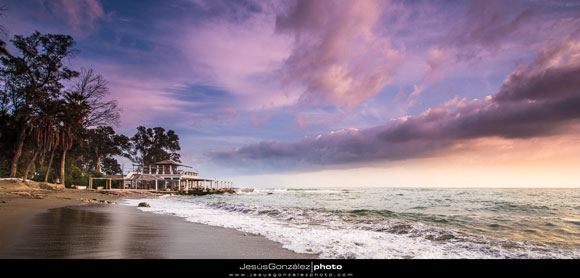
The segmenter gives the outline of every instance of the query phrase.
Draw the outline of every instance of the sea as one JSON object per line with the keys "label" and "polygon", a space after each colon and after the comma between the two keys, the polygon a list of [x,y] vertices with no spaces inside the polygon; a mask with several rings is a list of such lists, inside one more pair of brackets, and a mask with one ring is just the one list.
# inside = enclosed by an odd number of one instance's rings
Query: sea
{"label": "sea", "polygon": [[242,232],[261,235],[280,244],[285,248],[300,253],[315,254],[321,258],[368,259],[501,259],[505,258],[524,259],[580,259],[580,189],[499,189],[481,188],[473,189],[451,188],[263,188],[247,193],[197,196],[164,196],[152,198],[125,200],[125,204],[135,206],[140,202],[148,202],[151,208],[138,208],[151,213],[180,216],[187,221],[238,230]]}

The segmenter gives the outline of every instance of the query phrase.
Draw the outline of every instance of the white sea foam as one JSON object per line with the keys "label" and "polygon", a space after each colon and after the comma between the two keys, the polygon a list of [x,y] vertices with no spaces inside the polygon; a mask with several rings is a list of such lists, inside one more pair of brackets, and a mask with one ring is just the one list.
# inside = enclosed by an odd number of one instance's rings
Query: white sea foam
{"label": "white sea foam", "polygon": [[[149,202],[151,208],[139,208],[143,211],[161,214],[175,215],[183,218],[187,221],[215,226],[235,229],[244,232],[261,235],[271,240],[281,243],[284,248],[300,253],[318,254],[322,258],[501,258],[511,257],[532,258],[544,258],[579,257],[578,252],[550,252],[537,246],[523,244],[516,242],[507,242],[513,247],[508,250],[501,247],[501,242],[493,241],[483,238],[468,238],[452,231],[440,231],[420,223],[413,223],[412,227],[402,234],[385,232],[384,230],[401,223],[395,221],[391,223],[373,223],[353,224],[344,221],[339,217],[323,213],[306,213],[298,209],[275,209],[254,205],[240,206],[224,203],[212,206],[201,202],[196,202],[191,198],[166,196],[158,198],[125,200],[127,205],[135,206],[140,202]],[[446,234],[449,240],[436,240]]]}

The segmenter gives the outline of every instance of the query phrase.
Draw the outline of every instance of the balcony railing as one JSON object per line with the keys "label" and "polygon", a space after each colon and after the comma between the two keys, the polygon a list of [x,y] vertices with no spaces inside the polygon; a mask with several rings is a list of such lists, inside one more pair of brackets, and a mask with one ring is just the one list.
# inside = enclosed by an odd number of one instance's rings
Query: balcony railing
{"label": "balcony railing", "polygon": [[153,167],[149,168],[145,167],[146,168],[138,169],[137,173],[144,174],[165,175],[181,175],[198,176],[197,172],[179,170],[171,169],[155,168]]}

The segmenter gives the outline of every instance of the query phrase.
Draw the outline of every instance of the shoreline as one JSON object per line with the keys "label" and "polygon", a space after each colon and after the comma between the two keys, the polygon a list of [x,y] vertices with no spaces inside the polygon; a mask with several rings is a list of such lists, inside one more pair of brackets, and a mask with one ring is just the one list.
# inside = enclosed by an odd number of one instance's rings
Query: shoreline
{"label": "shoreline", "polygon": [[[13,182],[8,187],[6,181],[1,181],[0,190],[0,258],[32,259],[36,258],[87,259],[137,259],[141,258],[154,259],[318,259],[317,255],[296,253],[283,248],[281,244],[259,235],[247,234],[236,230],[189,222],[180,217],[143,212],[136,207],[121,204],[124,199],[131,198],[152,197],[135,193],[123,196],[91,191],[68,189],[55,191],[21,187],[23,183]],[[105,200],[109,204],[98,203]],[[97,202],[86,202],[94,199]]]}
{"label": "shoreline", "polygon": [[47,211],[54,208],[78,205],[83,203],[82,199],[91,200],[105,200],[112,203],[120,197],[108,194],[104,194],[100,192],[71,189],[62,189],[58,190],[44,189],[39,187],[40,183],[30,182],[27,185],[19,181],[10,181],[2,180],[0,184],[0,249],[6,247],[21,227],[29,220],[36,215]]}

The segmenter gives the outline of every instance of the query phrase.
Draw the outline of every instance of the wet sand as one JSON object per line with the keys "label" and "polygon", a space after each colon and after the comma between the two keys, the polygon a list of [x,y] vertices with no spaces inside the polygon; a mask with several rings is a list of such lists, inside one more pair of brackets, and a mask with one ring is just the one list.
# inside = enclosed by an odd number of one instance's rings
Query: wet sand
{"label": "wet sand", "polygon": [[52,190],[40,188],[39,183],[33,182],[26,184],[18,181],[4,180],[0,180],[0,249],[4,248],[13,241],[13,236],[17,235],[19,228],[34,215],[44,212],[52,208],[82,204],[82,200],[96,200],[100,201],[104,200],[111,201],[118,199],[118,196],[91,191],[70,189]]}
{"label": "wet sand", "polygon": [[239,231],[187,222],[179,217],[146,213],[134,207],[119,205],[84,204],[83,205],[54,208],[29,218],[12,236],[9,242],[0,251],[0,258],[44,258],[133,259],[137,258],[172,259],[306,259],[318,258],[314,255],[298,254],[282,248],[280,244],[256,235],[247,235]]}

